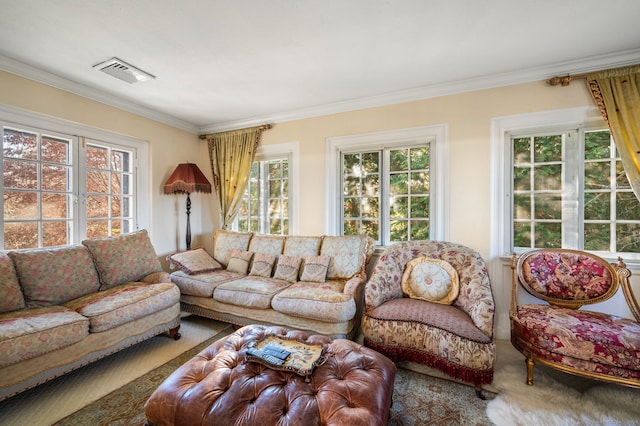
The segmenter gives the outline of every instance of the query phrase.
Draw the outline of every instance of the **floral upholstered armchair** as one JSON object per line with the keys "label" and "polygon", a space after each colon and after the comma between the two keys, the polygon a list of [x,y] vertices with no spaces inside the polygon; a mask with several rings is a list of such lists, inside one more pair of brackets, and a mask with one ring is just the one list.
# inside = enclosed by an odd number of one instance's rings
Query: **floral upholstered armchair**
{"label": "floral upholstered armchair", "polygon": [[[587,252],[565,249],[539,249],[526,252],[519,257],[514,254],[512,258],[512,296],[510,313],[511,325],[511,339],[513,346],[525,355],[527,368],[527,385],[533,385],[534,363],[540,363],[573,374],[640,388],[640,314],[640,310],[629,283],[630,272],[620,259],[617,264],[611,264],[599,257]],[[602,302],[613,296],[621,286],[635,319],[627,318],[581,309],[585,305]],[[518,304],[518,283],[530,294],[544,303]]]}
{"label": "floral upholstered armchair", "polygon": [[495,356],[495,346],[493,330],[495,305],[487,269],[484,261],[475,250],[455,243],[438,241],[410,241],[396,244],[387,248],[378,260],[371,277],[365,288],[365,312],[362,322],[364,344],[384,354],[395,361],[408,361],[426,365],[439,370],[451,377],[474,385],[479,397],[481,386],[492,382]]}

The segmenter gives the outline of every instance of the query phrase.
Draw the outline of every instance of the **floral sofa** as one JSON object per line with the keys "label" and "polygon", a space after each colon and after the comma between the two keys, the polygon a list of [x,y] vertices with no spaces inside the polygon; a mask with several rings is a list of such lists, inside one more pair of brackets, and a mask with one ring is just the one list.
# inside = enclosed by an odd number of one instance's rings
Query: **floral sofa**
{"label": "floral sofa", "polygon": [[179,290],[170,280],[168,273],[164,272],[145,230],[117,237],[85,240],[81,245],[0,252],[0,400],[4,399],[141,341],[167,331],[177,340],[180,317]]}
{"label": "floral sofa", "polygon": [[211,257],[203,248],[168,256],[169,263],[181,269],[171,274],[171,280],[180,287],[182,311],[242,326],[252,324],[279,325],[336,337],[352,337],[358,329],[361,315],[366,263],[373,252],[373,241],[364,235],[352,236],[294,236],[262,235],[219,230],[214,236],[214,251]]}
{"label": "floral sofa", "polygon": [[365,311],[362,324],[365,345],[380,352],[395,361],[407,361],[425,365],[439,370],[453,378],[473,385],[481,398],[481,386],[492,382],[495,358],[494,323],[495,305],[488,271],[484,260],[475,250],[452,242],[419,240],[400,243],[390,246],[382,253],[365,288]]}
{"label": "floral sofa", "polygon": [[[511,340],[514,347],[524,354],[527,368],[527,385],[533,385],[534,364],[539,363],[572,374],[634,387],[640,388],[640,307],[636,300],[628,279],[631,274],[622,261],[612,264],[594,254],[582,251],[566,249],[536,249],[512,257],[512,294],[510,314],[511,324]],[[621,287],[633,318],[627,318],[581,308],[610,299]],[[525,301],[523,297],[518,295],[518,284],[535,299]]]}

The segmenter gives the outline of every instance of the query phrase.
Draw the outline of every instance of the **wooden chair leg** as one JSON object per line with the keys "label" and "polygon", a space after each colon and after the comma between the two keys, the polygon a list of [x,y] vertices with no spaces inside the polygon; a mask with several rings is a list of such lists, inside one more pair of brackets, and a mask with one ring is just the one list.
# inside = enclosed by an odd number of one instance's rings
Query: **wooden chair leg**
{"label": "wooden chair leg", "polygon": [[534,367],[535,363],[533,359],[529,357],[527,357],[525,361],[526,365],[527,373],[527,378],[526,382],[528,386],[533,386],[533,375]]}
{"label": "wooden chair leg", "polygon": [[175,340],[176,340],[180,339],[181,335],[179,332],[180,327],[178,324],[178,326],[169,330],[169,336]]}

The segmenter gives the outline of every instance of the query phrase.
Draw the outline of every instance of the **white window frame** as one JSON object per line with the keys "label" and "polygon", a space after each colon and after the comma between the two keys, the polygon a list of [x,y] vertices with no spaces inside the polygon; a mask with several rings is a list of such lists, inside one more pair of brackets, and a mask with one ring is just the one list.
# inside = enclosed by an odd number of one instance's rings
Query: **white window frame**
{"label": "white window frame", "polygon": [[[524,134],[558,132],[562,132],[571,129],[580,129],[580,134],[585,130],[607,127],[597,107],[593,106],[580,107],[493,118],[491,124],[491,228],[490,256],[506,258],[511,255],[512,237],[512,201],[511,197],[513,184],[511,176],[512,160],[512,154],[511,138]],[[640,261],[640,255],[625,253],[625,259]],[[608,260],[614,261],[618,254],[607,254]],[[583,191],[583,187],[578,190]]]}
{"label": "white window frame", "polygon": [[[266,161],[286,158],[288,161],[288,182],[289,230],[289,235],[296,235],[299,231],[299,180],[300,176],[299,167],[299,141],[290,142],[260,146],[257,148],[254,161]],[[238,230],[238,219],[236,215],[231,229]]]}
{"label": "white window frame", "polygon": [[[412,145],[423,145],[433,140],[430,147],[431,164],[430,169],[430,195],[431,199],[430,220],[430,231],[431,239],[449,240],[449,147],[448,124],[443,124],[426,126],[327,138],[326,143],[327,173],[326,187],[327,187],[325,232],[329,235],[342,235],[341,175],[341,156],[343,152],[363,150],[372,150],[384,148],[405,147]],[[381,235],[382,241],[389,238]]]}
{"label": "white window frame", "polygon": [[[143,140],[95,128],[78,123],[26,110],[0,105],[0,124],[10,127],[21,126],[38,129],[47,133],[56,133],[70,137],[78,138],[76,144],[82,144],[82,138],[136,152],[133,164],[135,169],[134,190],[134,213],[132,231],[150,228],[151,197],[150,184],[149,151],[149,143]],[[80,242],[86,238],[85,229],[82,225],[85,218],[75,217],[73,225],[74,229],[72,245]],[[73,197],[76,203],[84,198],[84,194],[80,192],[81,185],[77,184],[73,189]],[[83,167],[76,156],[77,149],[71,154],[77,167]]]}

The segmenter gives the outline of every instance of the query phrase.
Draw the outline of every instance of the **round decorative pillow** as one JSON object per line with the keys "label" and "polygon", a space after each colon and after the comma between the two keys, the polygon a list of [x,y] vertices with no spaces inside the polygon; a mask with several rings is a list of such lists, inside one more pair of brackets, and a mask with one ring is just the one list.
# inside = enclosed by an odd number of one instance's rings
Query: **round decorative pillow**
{"label": "round decorative pillow", "polygon": [[413,259],[406,264],[402,279],[402,286],[403,292],[411,298],[444,304],[451,304],[457,297],[459,293],[459,278],[457,272],[452,265],[445,261],[424,256]]}

